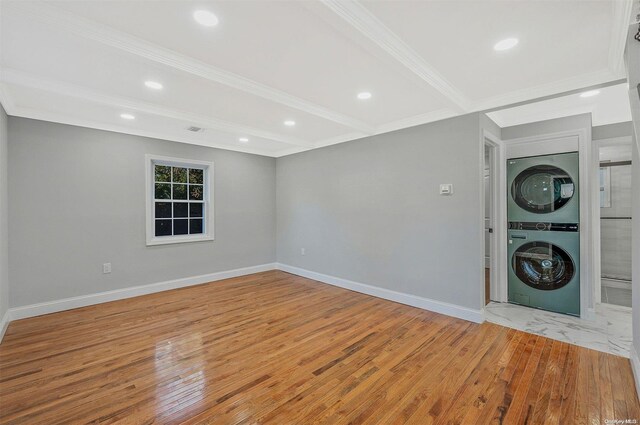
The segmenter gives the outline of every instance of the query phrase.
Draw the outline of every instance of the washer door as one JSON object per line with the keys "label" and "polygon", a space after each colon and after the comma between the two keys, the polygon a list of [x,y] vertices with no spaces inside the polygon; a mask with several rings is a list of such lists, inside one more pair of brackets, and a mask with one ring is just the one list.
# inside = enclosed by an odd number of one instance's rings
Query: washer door
{"label": "washer door", "polygon": [[529,212],[540,214],[550,213],[558,210],[568,203],[574,194],[574,183],[568,173],[557,167],[546,165],[538,165],[526,169],[516,176],[511,187],[511,196],[518,206]]}
{"label": "washer door", "polygon": [[517,277],[524,283],[533,288],[541,290],[555,290],[561,288],[569,283],[575,274],[576,270],[575,265],[570,255],[563,249],[551,243],[538,241],[527,243],[518,248],[513,255],[512,260],[512,267]]}

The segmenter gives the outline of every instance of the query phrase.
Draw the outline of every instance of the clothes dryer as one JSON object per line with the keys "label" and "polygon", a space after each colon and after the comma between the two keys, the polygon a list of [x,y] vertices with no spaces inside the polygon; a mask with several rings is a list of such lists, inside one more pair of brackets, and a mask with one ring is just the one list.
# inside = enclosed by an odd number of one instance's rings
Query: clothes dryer
{"label": "clothes dryer", "polygon": [[579,157],[577,152],[512,159],[507,160],[507,174],[508,192],[507,209],[508,221],[519,222],[576,223],[580,223],[579,186]]}

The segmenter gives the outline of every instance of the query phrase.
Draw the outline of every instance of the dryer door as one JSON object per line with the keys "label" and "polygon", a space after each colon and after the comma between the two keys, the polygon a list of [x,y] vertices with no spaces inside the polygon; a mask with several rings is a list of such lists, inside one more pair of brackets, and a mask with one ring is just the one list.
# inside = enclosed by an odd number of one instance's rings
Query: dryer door
{"label": "dryer door", "polygon": [[512,267],[517,277],[524,283],[533,288],[541,290],[555,290],[563,287],[569,283],[576,272],[576,266],[570,255],[563,249],[551,243],[536,241],[524,244],[515,251],[512,258]]}
{"label": "dryer door", "polygon": [[540,214],[544,214],[556,211],[568,203],[574,194],[574,183],[569,174],[560,168],[549,165],[537,165],[526,169],[516,176],[511,187],[511,195],[516,204],[525,210],[529,212]]}

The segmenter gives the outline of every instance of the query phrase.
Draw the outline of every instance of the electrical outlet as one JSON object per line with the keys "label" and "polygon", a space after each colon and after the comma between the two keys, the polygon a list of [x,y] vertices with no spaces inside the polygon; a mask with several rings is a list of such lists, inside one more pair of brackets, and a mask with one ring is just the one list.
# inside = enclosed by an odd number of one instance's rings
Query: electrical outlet
{"label": "electrical outlet", "polygon": [[301,248],[301,255],[304,256],[306,255],[306,250],[305,248]]}
{"label": "electrical outlet", "polygon": [[104,263],[103,266],[103,274],[106,274],[111,273],[112,270],[111,263]]}
{"label": "electrical outlet", "polygon": [[439,191],[440,195],[449,196],[453,194],[453,184],[440,184],[440,189]]}

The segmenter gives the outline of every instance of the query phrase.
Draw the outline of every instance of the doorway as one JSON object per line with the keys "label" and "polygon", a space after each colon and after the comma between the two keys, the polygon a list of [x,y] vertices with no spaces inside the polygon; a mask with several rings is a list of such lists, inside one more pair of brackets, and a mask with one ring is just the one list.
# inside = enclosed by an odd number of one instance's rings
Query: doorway
{"label": "doorway", "polygon": [[488,305],[491,300],[491,283],[495,278],[495,270],[494,266],[495,262],[495,225],[494,221],[495,217],[494,205],[495,201],[494,166],[494,147],[485,140],[484,149],[483,174],[484,196],[484,305]]}
{"label": "doorway", "polygon": [[482,221],[484,229],[484,237],[482,243],[482,273],[483,297],[482,302],[485,307],[492,302],[507,302],[506,283],[507,279],[506,248],[506,233],[507,229],[506,212],[506,194],[505,190],[506,180],[506,151],[503,142],[493,134],[485,130],[483,134],[482,155],[480,159],[482,184],[479,188],[482,205]]}
{"label": "doorway", "polygon": [[631,286],[632,263],[631,253],[632,243],[631,234],[632,212],[632,182],[631,143],[616,143],[614,144],[605,144],[598,149],[599,170],[598,175],[599,181],[600,241],[600,297],[602,303],[631,308]]}

